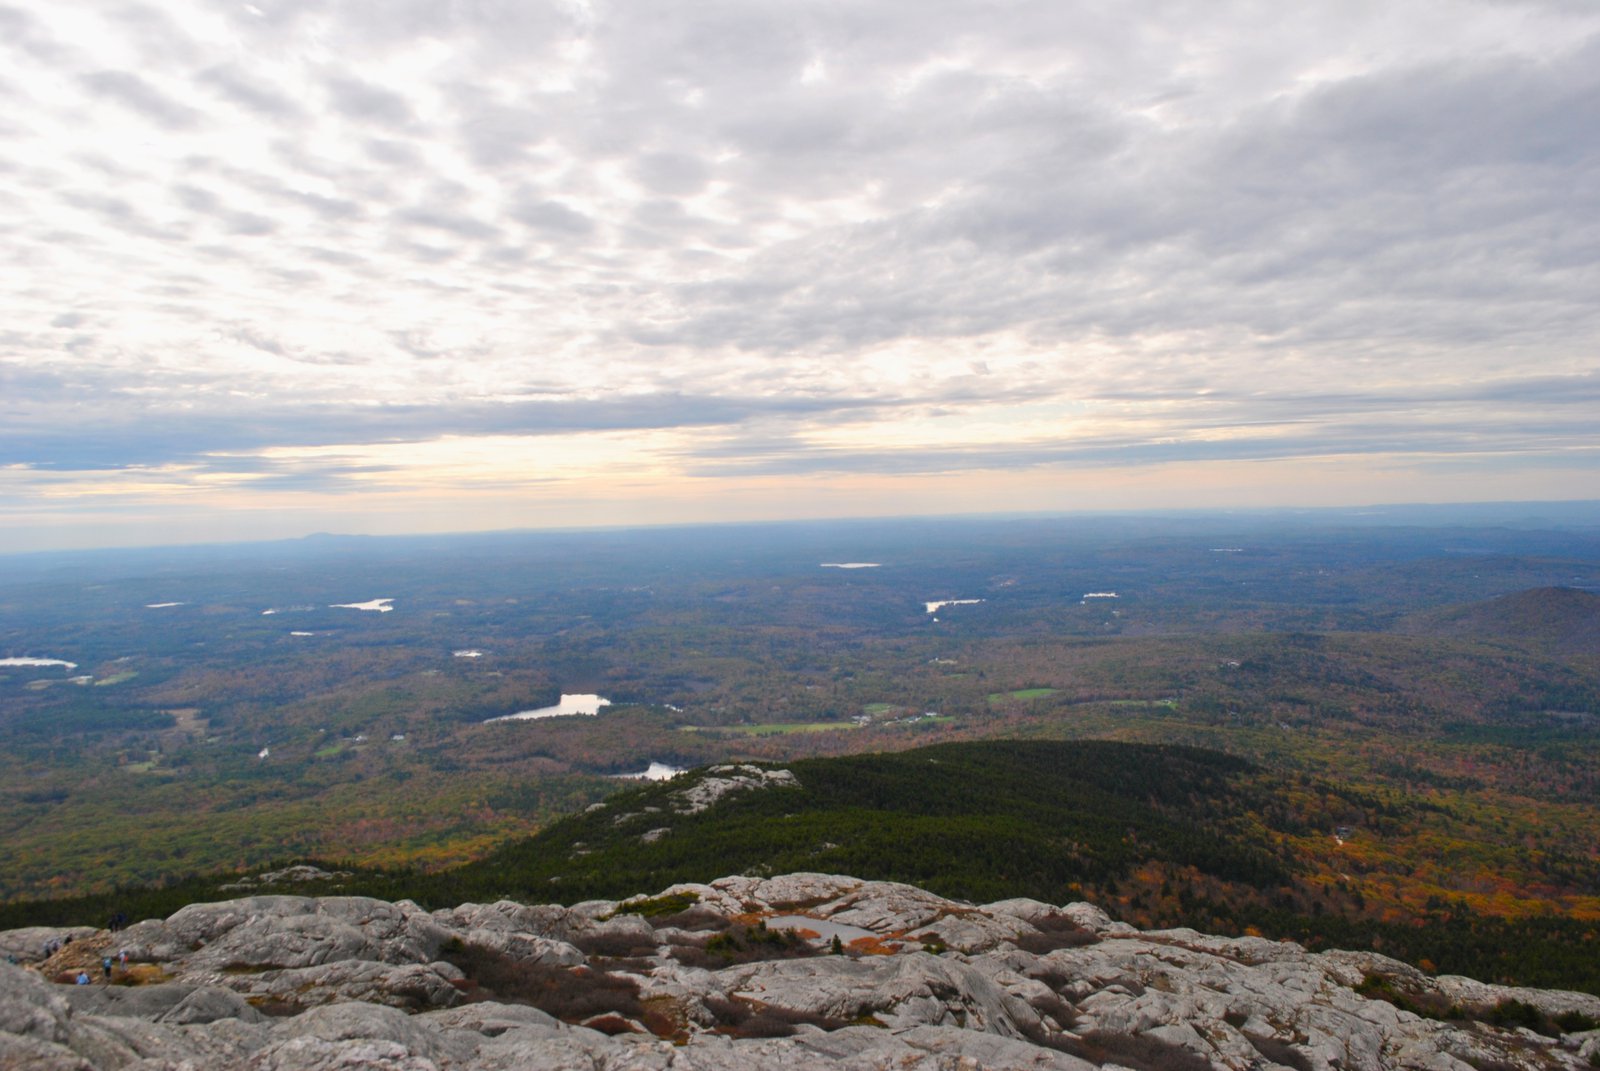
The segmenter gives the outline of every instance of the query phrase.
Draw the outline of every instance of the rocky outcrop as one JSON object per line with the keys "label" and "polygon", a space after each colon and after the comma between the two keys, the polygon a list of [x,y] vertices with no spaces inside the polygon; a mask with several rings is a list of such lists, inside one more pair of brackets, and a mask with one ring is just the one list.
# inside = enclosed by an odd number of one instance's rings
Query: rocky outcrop
{"label": "rocky outcrop", "polygon": [[767,788],[790,788],[800,786],[797,777],[789,770],[769,770],[753,765],[721,765],[707,768],[704,774],[689,785],[671,794],[674,810],[684,814],[694,814],[702,812],[724,797],[734,793]]}
{"label": "rocky outcrop", "polygon": [[[831,875],[793,874],[676,886],[652,897],[574,905],[469,904],[441,911],[357,897],[261,896],[187,907],[165,920],[141,922],[116,937],[130,961],[89,986],[60,985],[36,968],[0,965],[0,1069],[243,1068],[253,1071],[511,1071],[515,1069],[778,1069],[1135,1068],[1483,1071],[1576,1071],[1600,1060],[1600,1033],[1580,1030],[1600,1018],[1600,997],[1499,987],[1460,978],[1436,978],[1371,952],[1311,953],[1288,942],[1210,936],[1187,930],[1139,932],[1089,905],[1012,900],[980,906],[953,902],[914,887]],[[1490,1026],[1491,1010],[1512,1000],[1531,1029]],[[42,947],[44,931],[11,932],[0,944]],[[105,948],[107,935],[78,930],[73,946]],[[865,934],[836,947],[824,931]],[[1453,1020],[1424,1018],[1406,1008],[1436,1009]]]}

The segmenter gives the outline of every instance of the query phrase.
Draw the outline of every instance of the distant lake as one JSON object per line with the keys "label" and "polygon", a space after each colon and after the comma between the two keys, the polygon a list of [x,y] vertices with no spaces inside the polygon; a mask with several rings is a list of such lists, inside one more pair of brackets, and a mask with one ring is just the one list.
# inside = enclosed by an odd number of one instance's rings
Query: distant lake
{"label": "distant lake", "polygon": [[881,563],[869,562],[845,562],[841,563],[820,563],[821,568],[854,569],[879,568]]}
{"label": "distant lake", "polygon": [[925,602],[925,612],[929,614],[937,613],[941,607],[959,605],[970,605],[982,603],[984,599],[951,599],[949,600],[929,601]]}
{"label": "distant lake", "polygon": [[514,720],[533,720],[554,717],[580,715],[593,716],[598,714],[600,708],[611,705],[611,701],[596,694],[561,694],[559,703],[553,706],[519,712],[487,720],[491,722]]}
{"label": "distant lake", "polygon": [[7,657],[0,660],[0,667],[12,666],[21,667],[44,667],[59,666],[72,669],[77,667],[77,663],[57,659],[29,657]]}
{"label": "distant lake", "polygon": [[652,781],[661,781],[670,779],[685,772],[685,768],[672,766],[652,760],[644,772],[612,775],[620,779],[640,779]]}
{"label": "distant lake", "polygon": [[383,613],[391,612],[394,608],[392,604],[395,600],[391,598],[378,598],[364,602],[341,604],[331,604],[331,608],[344,608]]}

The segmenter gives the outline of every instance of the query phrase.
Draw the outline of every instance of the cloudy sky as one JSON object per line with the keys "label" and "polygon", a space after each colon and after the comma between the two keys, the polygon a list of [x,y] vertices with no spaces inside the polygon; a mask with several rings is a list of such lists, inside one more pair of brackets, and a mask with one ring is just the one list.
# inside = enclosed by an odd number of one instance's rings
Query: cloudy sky
{"label": "cloudy sky", "polygon": [[513,0],[254,0],[247,2],[0,1],[0,549],[274,537],[320,530],[377,532],[901,513],[1600,497],[1600,5],[1587,0],[1141,0],[1137,3],[808,0],[623,4]]}

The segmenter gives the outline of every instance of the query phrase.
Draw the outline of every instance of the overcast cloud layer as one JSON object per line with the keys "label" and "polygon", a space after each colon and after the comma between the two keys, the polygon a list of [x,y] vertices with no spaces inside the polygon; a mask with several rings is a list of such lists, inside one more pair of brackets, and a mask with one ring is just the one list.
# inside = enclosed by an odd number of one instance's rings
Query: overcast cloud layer
{"label": "overcast cloud layer", "polygon": [[1600,497],[1600,7],[1585,0],[1046,3],[568,3],[415,0],[0,3],[0,527],[7,547],[365,530],[967,509]]}

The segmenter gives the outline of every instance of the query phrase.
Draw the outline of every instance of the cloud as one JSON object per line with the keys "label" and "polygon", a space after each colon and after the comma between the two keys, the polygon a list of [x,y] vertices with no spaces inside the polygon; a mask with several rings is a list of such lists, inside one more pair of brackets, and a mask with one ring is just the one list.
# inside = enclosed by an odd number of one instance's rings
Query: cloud
{"label": "cloud", "polygon": [[395,212],[392,218],[398,222],[427,230],[440,231],[463,239],[480,240],[492,238],[496,233],[493,227],[476,218],[444,208],[419,205]]}
{"label": "cloud", "polygon": [[642,155],[635,165],[635,173],[639,181],[647,188],[658,194],[682,196],[696,193],[702,190],[711,177],[712,169],[704,159],[680,153],[655,152]]}
{"label": "cloud", "polygon": [[80,82],[91,93],[104,101],[121,106],[168,130],[185,130],[197,125],[200,115],[196,110],[171,98],[132,72],[113,70],[102,70],[80,76]]}
{"label": "cloud", "polygon": [[214,91],[226,100],[263,118],[278,121],[295,120],[303,117],[302,109],[275,87],[231,65],[218,65],[202,71],[196,79],[199,84]]}
{"label": "cloud", "polygon": [[[7,254],[21,268],[2,289],[0,463],[109,472],[134,466],[240,464],[273,451],[513,437],[682,434],[653,457],[706,475],[968,471],[1367,455],[1553,458],[1587,450],[1581,415],[1595,404],[1600,315],[1600,11],[1588,4],[1422,0],[1371,14],[1335,0],[1271,9],[1231,0],[1157,0],[1136,10],[1048,0],[911,6],[895,0],[646,6],[272,0],[223,7],[146,0],[71,15],[64,7],[0,7],[0,40],[21,105],[6,115]],[[354,468],[324,486],[359,485]]]}
{"label": "cloud", "polygon": [[536,231],[557,235],[574,236],[586,235],[595,229],[595,223],[592,218],[558,201],[525,197],[512,206],[509,212],[511,218]]}
{"label": "cloud", "polygon": [[52,64],[63,61],[69,54],[58,38],[27,12],[9,5],[0,5],[0,41],[45,63]]}
{"label": "cloud", "polygon": [[326,86],[331,104],[339,113],[348,118],[403,130],[413,124],[414,118],[411,107],[401,95],[384,87],[346,76],[337,76],[327,79]]}

